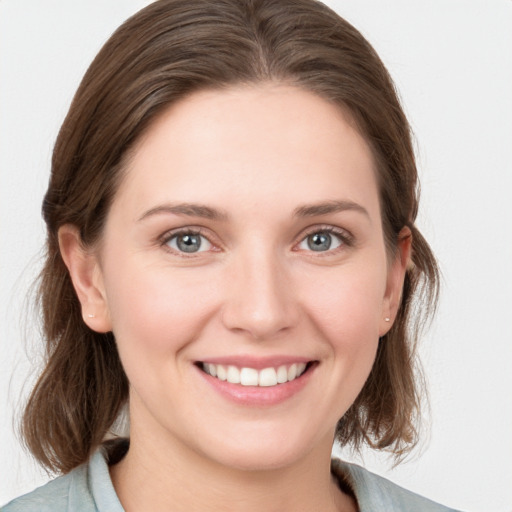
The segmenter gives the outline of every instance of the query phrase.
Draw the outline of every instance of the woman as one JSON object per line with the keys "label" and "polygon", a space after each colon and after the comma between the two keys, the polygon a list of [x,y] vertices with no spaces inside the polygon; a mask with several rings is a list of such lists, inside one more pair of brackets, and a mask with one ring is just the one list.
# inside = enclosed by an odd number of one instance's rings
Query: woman
{"label": "woman", "polygon": [[[4,510],[197,510],[448,510],[354,466],[330,458],[333,439],[358,448],[363,442],[401,457],[416,441],[416,419],[420,398],[414,376],[415,308],[419,300],[427,313],[434,309],[438,277],[434,256],[414,224],[418,205],[416,172],[408,125],[387,72],[371,47],[354,28],[317,2],[158,0],[129,20],[109,39],[86,73],[58,137],[43,212],[48,229],[47,256],[40,289],[49,360],[29,400],[22,425],[26,442],[41,464],[65,475],[6,506]],[[130,420],[130,439],[104,441],[127,404]]]}

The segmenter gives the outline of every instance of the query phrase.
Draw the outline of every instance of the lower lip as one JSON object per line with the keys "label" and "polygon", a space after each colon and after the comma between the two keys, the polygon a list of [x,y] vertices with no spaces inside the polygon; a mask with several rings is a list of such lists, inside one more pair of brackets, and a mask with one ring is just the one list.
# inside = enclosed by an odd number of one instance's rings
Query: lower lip
{"label": "lower lip", "polygon": [[316,367],[316,364],[311,366],[301,376],[289,382],[272,386],[244,386],[240,384],[233,384],[226,381],[222,381],[206,373],[201,368],[195,367],[205,381],[214,389],[224,397],[240,405],[255,406],[271,406],[279,404],[291,398],[302,390],[306,385],[310,379]]}

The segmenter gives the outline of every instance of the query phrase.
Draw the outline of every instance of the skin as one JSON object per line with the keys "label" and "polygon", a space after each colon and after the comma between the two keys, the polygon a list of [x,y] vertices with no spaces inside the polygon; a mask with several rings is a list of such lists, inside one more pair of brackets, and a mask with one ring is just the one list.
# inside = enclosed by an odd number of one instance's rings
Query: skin
{"label": "skin", "polygon": [[[285,85],[265,84],[195,93],[166,110],[140,139],[110,210],[101,242],[95,249],[83,249],[75,227],[65,225],[59,232],[62,253],[82,304],[84,320],[94,331],[113,331],[130,385],[131,447],[126,457],[111,469],[114,486],[126,510],[357,510],[354,501],[338,489],[330,474],[329,463],[336,423],[356,398],[372,367],[379,339],[390,327],[397,310],[410,249],[410,237],[402,239],[395,257],[388,257],[384,242],[374,161],[369,146],[342,111],[314,94]],[[285,400],[273,405],[242,404],[225,397],[207,382],[196,362],[228,357],[299,357],[316,362],[305,385]],[[179,253],[175,230],[192,228],[203,236],[201,252]],[[329,250],[313,251],[308,244],[308,235],[334,229]],[[206,218],[200,211],[169,211],[169,205],[200,204],[221,213]],[[344,207],[330,211],[305,207],[336,202]]]}

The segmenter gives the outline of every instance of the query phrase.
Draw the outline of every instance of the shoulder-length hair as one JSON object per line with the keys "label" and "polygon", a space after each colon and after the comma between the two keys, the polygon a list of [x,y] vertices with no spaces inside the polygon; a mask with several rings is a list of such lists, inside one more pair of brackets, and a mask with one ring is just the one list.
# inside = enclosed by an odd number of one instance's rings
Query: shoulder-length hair
{"label": "shoulder-length hair", "polygon": [[418,208],[418,182],[410,129],[388,72],[369,43],[356,29],[320,2],[313,0],[158,0],[128,19],[110,38],[89,67],[77,91],[54,147],[49,187],[43,202],[43,215],[47,228],[47,250],[38,296],[42,311],[47,363],[27,403],[21,428],[26,443],[37,459],[49,469],[64,473],[84,462],[102,441],[128,399],[128,382],[120,362],[113,333],[99,334],[89,329],[82,320],[80,304],[59,251],[58,229],[69,222],[78,228],[85,247],[99,241],[109,208],[123,175],[123,162],[151,122],[169,105],[198,90],[270,81],[284,83],[310,91],[348,112],[372,150],[376,163],[384,234],[389,255],[394,255],[400,230],[406,225],[412,233],[412,262],[406,273],[400,310],[390,332],[381,338],[372,371],[359,396],[337,425],[337,439],[358,448],[365,442],[378,449],[387,449],[400,457],[416,440],[420,395],[416,373],[415,344],[420,325],[434,308],[438,289],[438,269],[430,248],[414,224]]}

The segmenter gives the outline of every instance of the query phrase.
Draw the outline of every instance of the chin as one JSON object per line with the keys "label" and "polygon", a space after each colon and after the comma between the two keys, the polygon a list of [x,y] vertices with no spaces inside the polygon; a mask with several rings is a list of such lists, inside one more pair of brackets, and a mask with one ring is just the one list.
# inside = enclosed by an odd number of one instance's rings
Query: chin
{"label": "chin", "polygon": [[251,450],[247,449],[237,450],[228,454],[224,454],[216,459],[218,463],[225,467],[240,471],[255,472],[278,470],[293,466],[301,458],[299,453],[293,450],[280,450],[280,451],[255,448]]}
{"label": "chin", "polygon": [[296,431],[285,431],[279,432],[277,428],[270,432],[263,429],[258,432],[254,427],[254,431],[243,436],[230,436],[228,432],[222,439],[212,439],[208,444],[208,450],[203,450],[203,454],[223,466],[242,471],[267,471],[281,469],[295,465],[316,447],[321,446],[329,456],[332,445],[332,436],[328,436],[320,443]]}

